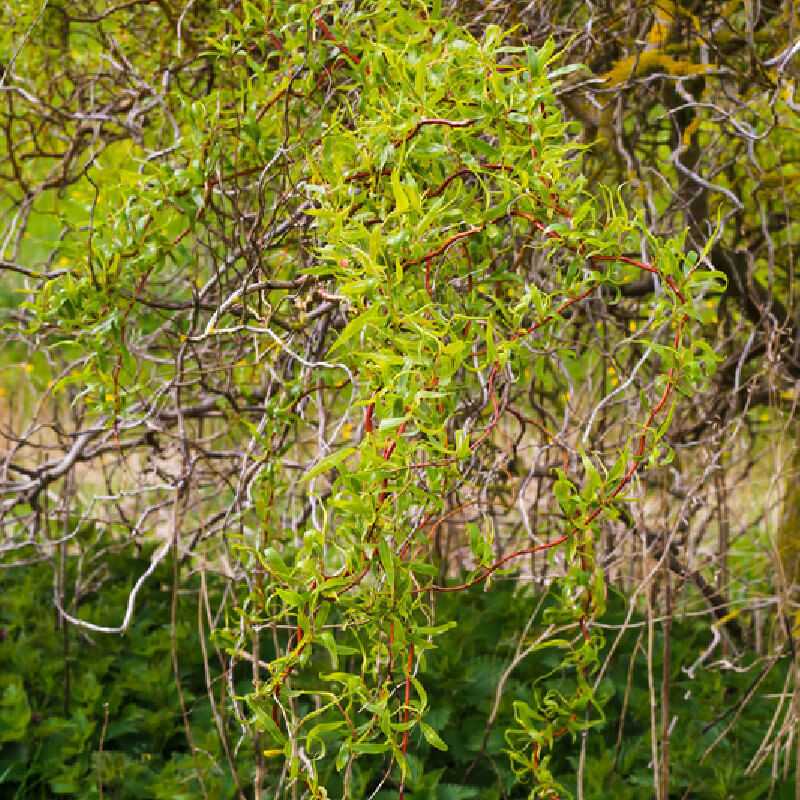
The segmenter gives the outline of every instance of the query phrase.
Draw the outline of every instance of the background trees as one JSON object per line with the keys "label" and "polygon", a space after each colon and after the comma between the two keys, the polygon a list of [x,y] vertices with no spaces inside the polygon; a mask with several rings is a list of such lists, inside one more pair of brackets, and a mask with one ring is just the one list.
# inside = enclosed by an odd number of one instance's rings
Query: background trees
{"label": "background trees", "polygon": [[[793,765],[795,719],[791,595],[796,550],[793,523],[775,524],[790,449],[774,435],[791,429],[796,362],[793,302],[796,26],[792,4],[462,4],[458,5],[197,3],[25,4],[3,11],[2,199],[6,382],[3,547],[8,568],[50,563],[65,673],[63,719],[69,720],[75,645],[101,633],[129,632],[156,576],[169,585],[169,655],[193,792],[332,793],[447,796],[416,756],[456,742],[425,683],[448,673],[433,647],[439,640],[481,659],[449,626],[481,608],[480,589],[503,581],[537,590],[502,602],[527,610],[492,649],[485,736],[470,740],[468,772],[485,793],[554,795],[563,783],[595,797],[620,761],[631,702],[649,742],[623,769],[653,782],[657,796],[723,796],[734,785],[762,793]],[[713,789],[693,784],[670,743],[688,720],[678,701],[702,685],[701,672],[737,692],[699,734],[709,755],[738,745],[736,723],[752,719],[739,769]],[[187,603],[199,624],[203,663],[214,746],[201,743],[181,642]],[[144,557],[115,619],[93,604],[115,580],[110,558],[123,551]],[[85,740],[99,753],[115,719],[97,696]],[[673,646],[673,616],[706,622],[706,639]],[[613,617],[603,617],[608,586],[625,594]],[[619,713],[614,759],[603,707]],[[26,717],[19,685],[8,706]],[[216,767],[228,775],[222,789],[209,788]],[[518,673],[539,657],[549,670]]]}

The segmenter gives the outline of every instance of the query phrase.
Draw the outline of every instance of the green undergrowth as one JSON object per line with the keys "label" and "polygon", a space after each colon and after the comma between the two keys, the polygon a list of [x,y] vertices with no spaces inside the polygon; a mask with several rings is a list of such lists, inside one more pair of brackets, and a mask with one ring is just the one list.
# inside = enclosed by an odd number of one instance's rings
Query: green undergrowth
{"label": "green undergrowth", "polygon": [[[229,691],[243,696],[252,690],[252,664],[240,660],[230,681],[223,675],[213,635],[207,643],[209,674],[232,757],[227,760],[209,703],[198,623],[199,575],[182,579],[174,634],[181,687],[195,753],[188,744],[173,667],[170,619],[172,568],[167,557],[140,591],[133,621],[125,635],[107,635],[58,626],[52,604],[54,580],[52,564],[2,569],[0,584],[0,796],[10,798],[237,798],[230,762],[234,764],[243,795],[251,797],[255,770],[252,738],[242,737]],[[543,632],[551,600],[510,579],[483,589],[437,597],[437,617],[460,620],[458,628],[442,635],[420,666],[432,709],[426,714],[427,729],[410,738],[406,795],[409,800],[444,800],[524,798],[532,787],[517,784],[506,752],[515,727],[514,704],[573,690],[568,674],[560,672],[557,649],[540,649],[524,658],[508,673],[510,662]],[[720,649],[690,675],[687,671],[711,642],[705,617],[692,616],[672,622],[671,712],[671,797],[759,799],[770,795],[771,757],[752,776],[744,773],[769,725],[785,681],[788,658],[780,659],[744,704],[765,666],[759,662],[737,662],[737,670],[719,669]],[[589,729],[583,770],[585,798],[640,798],[652,795],[649,680],[661,691],[663,628],[656,622],[648,649],[648,625],[635,613],[597,690],[606,716]],[[99,625],[116,626],[122,621],[130,590],[150,562],[147,552],[136,558],[116,554],[107,559],[101,588],[84,562],[84,596],[76,606],[69,592],[65,600],[72,613]],[[397,798],[399,774],[389,771],[385,755],[358,759],[349,776],[349,797]],[[555,743],[549,769],[574,792],[582,740],[565,733]],[[321,730],[314,745],[326,750],[320,766],[332,798],[343,796],[344,773],[335,769],[340,733]],[[284,759],[267,754],[265,797],[276,797]],[[612,592],[602,625],[620,625],[628,614],[626,598]],[[222,580],[206,575],[210,607],[215,614],[225,591]],[[70,557],[65,566],[65,585],[74,587],[78,560]],[[789,782],[775,784],[772,798],[792,797]],[[604,627],[606,654],[619,630]],[[522,646],[519,628],[536,611]],[[704,760],[703,754],[733,721],[733,725]],[[262,658],[270,659],[270,636],[264,636]],[[652,676],[648,678],[647,649],[652,651]],[[500,686],[497,714],[489,724]],[[314,665],[324,675],[327,665]],[[686,597],[699,609],[700,600]]]}

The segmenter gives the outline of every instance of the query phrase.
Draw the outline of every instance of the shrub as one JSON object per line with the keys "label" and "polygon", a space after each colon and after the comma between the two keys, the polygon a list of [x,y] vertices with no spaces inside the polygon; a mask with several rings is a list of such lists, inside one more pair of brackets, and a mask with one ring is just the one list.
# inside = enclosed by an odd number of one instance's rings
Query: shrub
{"label": "shrub", "polygon": [[[94,31],[93,44],[68,51],[65,72],[48,74],[58,43],[31,48],[21,62],[47,96],[74,98],[66,85],[86,75],[112,122],[98,118],[98,145],[90,151],[70,115],[45,120],[40,138],[74,137],[76,156],[54,177],[26,166],[40,182],[26,207],[55,214],[61,228],[53,255],[64,268],[31,273],[20,336],[30,346],[28,369],[39,392],[71,415],[72,429],[52,426],[60,454],[43,466],[21,457],[7,489],[20,551],[69,540],[87,519],[121,543],[146,533],[167,540],[152,556],[151,571],[171,552],[174,599],[184,572],[201,563],[236,572],[238,604],[220,627],[219,640],[234,664],[248,655],[255,665],[243,705],[234,706],[255,750],[257,786],[266,782],[265,755],[283,760],[278,786],[320,799],[340,780],[345,796],[361,796],[376,768],[402,795],[415,774],[410,742],[446,749],[434,724],[438,700],[425,688],[424,669],[436,642],[468,612],[437,597],[482,586],[521,564],[548,563],[555,583],[537,646],[550,652],[560,678],[515,701],[504,739],[515,781],[532,781],[531,796],[553,797],[563,791],[551,752],[555,742],[602,724],[603,695],[594,684],[604,639],[594,622],[605,607],[604,575],[595,558],[600,524],[627,518],[624,497],[641,472],[672,457],[662,442],[677,394],[690,395],[714,365],[714,354],[690,335],[698,297],[719,284],[681,237],[659,240],[614,191],[587,185],[581,174],[581,150],[556,103],[555,90],[572,67],[558,67],[554,45],[513,47],[500,27],[488,26],[480,39],[439,13],[437,3],[246,3],[232,10],[197,2],[188,21],[163,26],[162,4],[134,11],[121,6],[106,18],[68,22],[68,36]],[[515,469],[548,485],[544,515],[533,529],[522,501],[515,522],[499,520],[489,501]],[[644,273],[659,282],[638,328],[608,315],[625,287]],[[620,359],[637,365],[620,385],[606,383],[608,364],[592,342],[611,319]],[[166,72],[161,59],[175,29],[187,32],[176,48],[187,59]],[[80,520],[71,534],[44,506],[50,501]],[[588,395],[594,406],[579,422],[569,409]],[[46,192],[55,187],[69,198],[50,210]],[[86,628],[86,618],[61,606],[64,621]],[[655,378],[638,386],[634,376],[648,362]],[[98,470],[82,479],[77,468],[88,461]]]}

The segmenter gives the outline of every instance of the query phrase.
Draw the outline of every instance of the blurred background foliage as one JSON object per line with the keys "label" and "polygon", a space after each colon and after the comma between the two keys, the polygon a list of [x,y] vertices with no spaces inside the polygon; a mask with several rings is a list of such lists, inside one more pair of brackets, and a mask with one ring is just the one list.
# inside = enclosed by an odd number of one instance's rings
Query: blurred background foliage
{"label": "blurred background foliage", "polygon": [[[215,643],[197,612],[204,603],[196,574],[182,589],[176,634],[183,696],[195,750],[188,745],[170,655],[170,567],[163,564],[139,596],[137,617],[123,637],[98,636],[67,627],[59,631],[53,613],[44,613],[52,593],[52,572],[45,564],[0,572],[4,601],[0,610],[0,672],[2,676],[0,770],[4,797],[17,798],[236,798],[237,785],[250,795],[254,776],[252,742],[242,738],[232,715],[221,721],[233,756],[227,761],[206,694],[206,666],[221,709],[228,690],[245,695],[252,675],[242,670],[231,679],[221,669]],[[554,600],[504,579],[487,592],[478,589],[441,598],[443,618],[459,618],[459,627],[442,636],[426,657],[420,676],[435,704],[426,719],[449,748],[444,753],[418,735],[412,743],[407,796],[415,800],[527,797],[528,788],[517,784],[506,754],[504,731],[514,727],[513,703],[544,689],[571,692],[570,675],[559,670],[560,658],[554,650],[526,654],[520,646],[519,625],[538,606],[543,613]],[[672,624],[672,778],[675,796],[715,800],[794,796],[794,778],[780,772],[774,781],[770,769],[748,770],[750,758],[761,748],[773,714],[769,702],[748,702],[754,692],[767,699],[784,697],[788,675],[786,659],[770,671],[753,655],[738,661],[736,670],[696,663],[711,639],[704,617],[695,614]],[[613,643],[616,652],[600,684],[605,717],[591,732],[585,757],[586,797],[638,799],[652,792],[650,680],[661,683],[663,631],[657,623],[648,644],[648,621],[639,614],[628,620],[626,599],[613,592],[602,620],[606,656]],[[104,560],[109,583],[101,593],[88,592],[80,604],[83,618],[99,624],[114,624],[124,613],[129,591],[150,560],[145,550],[136,559],[121,554]],[[359,761],[353,781],[353,796],[369,797],[382,782],[385,765]],[[551,767],[561,775],[575,775],[579,766],[574,740],[567,735]],[[335,770],[336,738],[327,735],[328,753],[321,771],[329,774],[331,796],[339,796],[342,776]],[[280,758],[270,758],[264,790],[271,797],[283,769]],[[224,586],[208,575],[207,596],[213,607],[219,602]],[[396,789],[383,789],[373,796],[382,800],[396,797]],[[199,625],[203,626],[209,661],[204,664]],[[66,577],[73,579],[78,560],[69,560]]]}

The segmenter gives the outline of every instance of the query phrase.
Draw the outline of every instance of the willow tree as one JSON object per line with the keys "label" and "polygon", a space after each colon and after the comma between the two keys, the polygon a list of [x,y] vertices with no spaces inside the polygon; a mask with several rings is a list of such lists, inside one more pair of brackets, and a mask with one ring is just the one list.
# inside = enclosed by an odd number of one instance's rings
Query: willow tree
{"label": "willow tree", "polygon": [[[16,276],[4,327],[19,394],[2,485],[6,559],[102,558],[103,548],[160,542],[117,628],[83,617],[71,590],[57,582],[56,601],[62,624],[108,634],[124,632],[135,612],[136,593],[162,559],[173,560],[173,621],[184,574],[195,569],[220,571],[232,582],[217,636],[239,724],[256,746],[256,793],[362,797],[372,790],[360,765],[382,763],[385,783],[403,796],[410,749],[419,741],[446,746],[426,719],[425,658],[440,633],[460,621],[436,615],[436,595],[484,585],[508,572],[541,580],[554,597],[534,630],[520,619],[520,636],[531,654],[544,647],[558,650],[557,683],[532,686],[505,738],[516,774],[535,797],[556,797],[561,779],[549,770],[550,749],[602,720],[599,616],[605,604],[605,569],[598,561],[633,524],[627,505],[643,474],[673,457],[663,440],[678,398],[693,396],[714,366],[714,353],[695,332],[707,311],[700,298],[724,285],[703,249],[688,245],[682,232],[659,238],[618,191],[586,178],[578,127],[566,121],[556,97],[576,71],[558,63],[554,44],[517,45],[495,24],[474,35],[429,4],[190,3],[179,12],[166,3],[20,5],[6,13],[3,130],[4,271]],[[232,687],[234,667],[246,661],[253,671],[246,697]],[[644,281],[654,289],[643,302],[627,298]]]}

